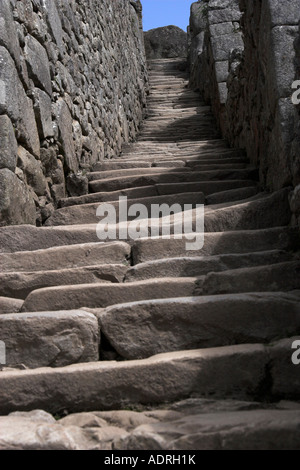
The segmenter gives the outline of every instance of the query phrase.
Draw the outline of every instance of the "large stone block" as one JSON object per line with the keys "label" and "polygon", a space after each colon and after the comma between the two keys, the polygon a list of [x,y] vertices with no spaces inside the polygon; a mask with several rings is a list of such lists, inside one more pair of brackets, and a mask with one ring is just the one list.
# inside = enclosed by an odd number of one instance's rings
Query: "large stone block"
{"label": "large stone block", "polygon": [[185,297],[161,300],[151,300],[114,305],[102,310],[99,314],[100,327],[102,332],[119,355],[126,359],[141,359],[160,353],[171,351],[222,346],[233,344],[254,343],[271,341],[285,333],[294,334],[300,329],[300,312],[299,299],[291,295],[277,292],[273,294],[263,293],[227,295],[212,295],[200,297]]}
{"label": "large stone block", "polygon": [[0,46],[4,46],[9,51],[15,62],[18,67],[20,64],[20,50],[16,26],[14,22],[11,6],[10,0],[1,0],[0,5]]}
{"label": "large stone block", "polygon": [[230,34],[224,34],[219,36],[215,36],[211,37],[211,44],[213,55],[214,61],[224,61],[229,60],[230,52],[234,49],[238,48],[243,47],[242,33],[237,32]]}
{"label": "large stone block", "polygon": [[30,191],[23,182],[21,182],[17,176],[8,169],[0,170],[0,192],[1,196],[0,201],[0,226],[8,225],[29,224],[35,225],[36,217],[36,212],[35,205],[32,193]]}
{"label": "large stone block", "polygon": [[61,53],[65,52],[65,48],[63,40],[63,31],[62,26],[61,19],[56,6],[56,2],[53,0],[45,0],[42,2],[42,6],[45,12],[47,21],[51,32],[51,34],[57,45]]}
{"label": "large stone block", "polygon": [[98,323],[96,317],[90,313],[81,311],[62,311],[60,312],[50,312],[26,314],[12,314],[0,315],[1,340],[5,342],[6,348],[6,365],[12,367],[16,365],[23,364],[29,368],[45,367],[49,366],[54,367],[59,367],[74,363],[96,361],[99,359],[99,332]]}
{"label": "large stone block", "polygon": [[242,14],[238,9],[226,8],[222,8],[224,9],[219,9],[213,10],[208,12],[208,17],[210,25],[211,24],[223,23],[233,21],[240,21]]}
{"label": "large stone block", "polygon": [[232,397],[246,400],[256,395],[264,380],[267,361],[266,349],[261,345],[240,345],[214,349],[176,352],[158,355],[144,360],[113,362],[101,362],[86,364],[76,364],[60,368],[43,368],[27,371],[3,371],[0,375],[1,392],[0,397],[0,410],[2,415],[14,411],[40,409],[55,413],[64,410],[69,412],[117,409],[123,409],[131,405],[165,403],[188,397],[194,394],[199,396]]}
{"label": "large stone block", "polygon": [[295,69],[294,62],[295,54],[293,45],[297,35],[298,29],[296,26],[277,26],[272,29],[271,36],[271,43],[272,51],[270,64],[271,68],[268,72],[274,77],[275,93],[276,98],[290,97],[292,93],[292,84],[295,79]]}
{"label": "large stone block", "polygon": [[30,77],[36,85],[40,87],[50,95],[51,97],[52,93],[52,87],[50,73],[50,66],[47,54],[45,49],[32,35],[28,35],[25,40],[25,46],[24,51]]}
{"label": "large stone block", "polygon": [[42,163],[38,160],[22,147],[20,146],[18,149],[18,167],[22,169],[24,173],[26,180],[27,184],[32,187],[35,193],[39,196],[44,196],[47,189],[47,183],[42,170]]}
{"label": "large stone block", "polygon": [[0,46],[0,114],[7,114],[12,121],[17,131],[17,137],[19,141],[24,142],[26,146],[34,155],[39,156],[40,152],[40,146],[38,133],[34,114],[32,102],[26,95],[23,87],[18,75],[14,62],[6,48]]}
{"label": "large stone block", "polygon": [[15,132],[11,122],[8,116],[4,115],[0,117],[0,169],[6,168],[13,172],[14,172],[16,167],[17,153],[17,142],[15,136]]}
{"label": "large stone block", "polygon": [[193,38],[201,32],[205,30],[207,22],[207,17],[206,13],[205,4],[198,2],[196,2],[191,5],[190,27],[190,28]]}
{"label": "large stone block", "polygon": [[76,152],[74,143],[73,138],[73,129],[72,124],[73,122],[71,114],[67,105],[63,99],[59,99],[56,108],[57,123],[59,132],[59,138],[64,155],[65,161],[66,166],[70,171],[77,172],[79,168],[79,164],[76,156]]}
{"label": "large stone block", "polygon": [[262,8],[266,13],[269,17],[272,27],[279,25],[297,25],[299,21],[300,7],[299,0],[291,0],[287,1],[275,0],[267,0],[262,3]]}
{"label": "large stone block", "polygon": [[51,114],[51,100],[48,94],[38,88],[34,88],[33,92],[34,104],[34,108],[39,134],[41,139],[45,139],[48,137],[52,137],[54,134],[52,119]]}

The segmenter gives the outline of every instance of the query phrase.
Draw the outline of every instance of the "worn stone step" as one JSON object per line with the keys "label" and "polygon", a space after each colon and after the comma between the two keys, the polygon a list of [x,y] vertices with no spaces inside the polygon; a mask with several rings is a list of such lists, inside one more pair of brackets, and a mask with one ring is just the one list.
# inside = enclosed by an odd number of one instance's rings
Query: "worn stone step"
{"label": "worn stone step", "polygon": [[133,265],[144,262],[153,260],[153,252],[155,255],[156,259],[161,259],[179,257],[191,257],[230,254],[241,254],[274,250],[285,250],[287,251],[299,249],[300,238],[297,229],[286,227],[271,228],[273,229],[232,231],[216,233],[206,233],[204,239],[204,245],[198,250],[188,250],[190,240],[185,237],[181,239],[158,237],[154,239],[139,239],[134,242],[132,248]]}
{"label": "worn stone step", "polygon": [[268,360],[265,347],[261,345],[243,345],[201,350],[184,351],[162,354],[148,359],[122,362],[106,362],[70,365],[62,368],[45,368],[21,371],[3,371],[0,375],[0,411],[1,415],[16,411],[40,409],[56,414],[63,411],[72,412],[117,409],[123,409],[129,406],[137,405],[160,404],[190,397],[192,395],[197,396],[250,398],[257,397],[266,378],[266,367]]}
{"label": "worn stone step", "polygon": [[34,290],[46,287],[65,285],[73,285],[87,283],[111,282],[115,283],[122,282],[125,276],[127,269],[126,263],[122,264],[109,264],[94,266],[88,266],[80,268],[74,268],[66,269],[25,272],[18,272],[0,273],[0,296],[14,297],[18,299],[24,299]]}
{"label": "worn stone step", "polygon": [[[197,172],[205,171],[209,171],[220,170],[220,164],[217,164],[211,163],[209,164],[201,164],[197,165],[192,169]],[[224,162],[221,166],[221,169],[226,170],[240,170],[248,168],[246,163],[229,163],[229,164]]]}
{"label": "worn stone step", "polygon": [[[221,232],[237,230],[255,230],[288,225],[291,215],[288,197],[289,190],[285,189],[269,195],[259,194],[247,200],[225,203],[214,206],[206,206],[205,210],[201,214],[201,204],[196,208],[188,210],[176,212],[170,216],[170,208],[167,207],[167,215],[164,215],[158,211],[152,213],[153,205],[150,211],[146,210],[140,212],[140,219],[143,220],[139,229],[139,233],[137,233],[137,222],[133,227],[131,222],[125,218],[125,221],[119,221],[119,218],[112,214],[113,219],[109,226],[109,230],[107,236],[103,239],[108,240],[137,238],[149,236],[154,237],[159,235],[176,234],[180,237],[185,233],[189,233],[193,232],[199,241],[204,238],[204,232]],[[126,234],[130,234],[129,238],[121,233],[126,229]],[[82,208],[82,206],[74,206],[73,210]],[[56,223],[61,224],[63,220],[59,219]],[[99,230],[103,231],[103,227],[99,226]],[[74,223],[79,223],[75,218]],[[187,202],[190,196],[187,194]],[[136,211],[133,217],[136,218]]]}
{"label": "worn stone step", "polygon": [[0,315],[1,340],[5,342],[6,350],[6,367],[14,367],[22,364],[28,368],[51,367],[61,367],[76,363],[94,362],[99,360],[99,345],[100,341],[97,317],[87,311],[68,311],[27,313]]}
{"label": "worn stone step", "polygon": [[155,155],[157,156],[140,154],[140,156],[128,156],[128,159],[123,159],[122,161],[130,163],[139,162],[144,160],[151,159],[150,164],[154,166],[165,164],[178,163],[178,161],[184,161],[186,166],[194,169],[195,166],[212,164],[213,165],[220,165],[218,169],[222,169],[222,165],[227,164],[245,164],[249,163],[246,157],[223,150],[218,153],[207,153],[203,152],[200,154],[197,150],[196,154],[192,155],[190,153],[174,152],[162,154]]}
{"label": "worn stone step", "polygon": [[258,267],[245,267],[220,273],[212,272],[208,274],[203,283],[200,290],[203,295],[222,294],[242,292],[279,291],[290,291],[300,289],[300,260],[276,264],[271,264]]}
{"label": "worn stone step", "polygon": [[3,314],[16,313],[20,312],[23,305],[23,300],[19,299],[16,299],[11,297],[1,296],[0,299],[0,314]]}
{"label": "worn stone step", "polygon": [[[96,225],[88,225],[52,227],[37,227],[30,225],[23,225],[21,226],[12,226],[0,227],[0,253],[10,253],[46,249],[54,247],[88,243],[99,243],[96,232]],[[19,271],[19,266],[15,268]]]}
{"label": "worn stone step", "polygon": [[196,282],[196,278],[165,278],[146,281],[140,281],[127,284],[98,283],[92,284],[85,284],[70,286],[61,286],[39,289],[30,293],[23,304],[22,311],[26,312],[69,309],[76,309],[84,307],[91,308],[102,308],[116,303],[159,298],[177,297],[179,292],[181,296],[192,296],[195,290]]}
{"label": "worn stone step", "polygon": [[[52,216],[45,223],[46,226],[68,225],[77,224],[91,224],[100,222],[100,217],[97,217],[97,211],[101,206],[100,202],[96,203],[77,205],[56,210]],[[180,206],[180,211],[184,210],[184,206],[189,204],[194,207],[198,204],[204,204],[205,200],[204,194],[200,192],[196,193],[191,192],[189,193],[183,193],[145,198],[129,199],[126,204],[127,209],[125,216],[132,206],[136,204],[142,204],[149,214],[151,214],[151,208],[155,205],[159,205],[166,204],[170,206],[176,205]],[[119,220],[120,210],[120,205],[118,200],[116,201],[110,201],[109,204],[114,207],[117,220]],[[134,215],[126,217],[128,221],[136,218],[138,214],[134,213]]]}
{"label": "worn stone step", "polygon": [[121,242],[112,242],[110,243],[90,243],[65,246],[59,246],[51,248],[31,251],[24,251],[12,253],[1,253],[0,258],[1,268],[2,272],[22,272],[48,270],[54,270],[90,266],[95,266],[101,264],[125,263],[130,255],[130,247],[127,243]]}
{"label": "worn stone step", "polygon": [[116,179],[112,178],[98,181],[91,181],[89,185],[91,192],[98,192],[115,191],[128,188],[143,186],[147,186],[155,184],[170,183],[186,183],[200,181],[240,180],[255,180],[257,175],[256,170],[249,169],[245,170],[224,170],[200,172],[168,172],[166,173],[162,172],[155,175],[148,174],[139,176],[129,176]]}
{"label": "worn stone step", "polygon": [[124,161],[136,162],[142,159],[146,160],[152,163],[159,162],[163,159],[169,161],[184,160],[188,162],[186,166],[195,166],[204,163],[218,163],[221,159],[221,163],[232,162],[230,159],[235,158],[234,162],[243,162],[247,161],[246,157],[241,153],[231,151],[225,148],[214,149],[208,148],[204,150],[196,149],[192,151],[184,149],[176,149],[170,148],[163,151],[159,149],[149,149],[148,147],[144,149],[140,149],[136,152],[123,154],[120,159]]}
{"label": "worn stone step", "polygon": [[258,192],[258,187],[247,187],[245,188],[231,189],[226,191],[222,191],[214,194],[211,194],[206,197],[206,205],[212,205],[238,201],[240,200],[249,198],[255,196]]}
{"label": "worn stone step", "polygon": [[[73,413],[56,420],[51,414],[41,410],[14,412],[7,416],[0,416],[0,450],[78,450],[112,450],[116,451],[141,450],[158,450],[211,450],[299,450],[299,404],[295,402],[281,402],[270,404],[229,399],[223,400],[192,398],[173,403],[156,409],[136,411],[125,410],[100,411]],[[183,462],[188,460],[175,454],[173,458],[181,458]],[[114,459],[115,453],[111,456],[113,461],[122,462]],[[131,460],[134,467],[137,460]]]}
{"label": "worn stone step", "polygon": [[300,333],[300,297],[282,293],[255,293],[246,294],[224,295],[144,301],[120,304],[103,309],[93,311],[99,319],[100,328],[107,341],[120,357],[129,360],[146,358],[160,353],[185,350],[225,346],[235,344],[266,343],[282,337],[295,336]]}
{"label": "worn stone step", "polygon": [[146,423],[139,426],[128,435],[119,437],[114,443],[114,451],[125,451],[136,450],[140,451],[152,449],[158,452],[164,449],[174,453],[174,449],[183,451],[200,450],[293,450],[299,450],[300,430],[299,432],[300,414],[299,409],[291,410],[271,410],[260,409],[234,412],[230,411],[205,414],[189,413],[189,415],[167,423]]}
{"label": "worn stone step", "polygon": [[[219,139],[205,140],[199,141],[197,142],[193,141],[182,143],[177,143],[165,145],[161,145],[157,146],[156,144],[149,142],[149,147],[161,147],[163,150],[170,147],[174,148],[183,149],[191,149],[195,150],[211,148],[218,149],[216,148],[227,149],[232,151],[235,149],[230,149],[226,140],[218,138]],[[136,142],[133,144],[128,144],[123,146],[122,153],[124,154],[138,152],[142,148],[146,148],[146,144],[143,142]]]}
{"label": "worn stone step", "polygon": [[[137,199],[144,198],[167,195],[172,195],[187,193],[202,193],[206,195],[220,191],[227,190],[233,188],[256,188],[257,183],[251,180],[233,180],[229,181],[198,182],[186,183],[175,183],[157,184],[149,186],[144,186],[133,188],[127,188],[122,190],[106,192],[97,192],[82,196],[68,198],[60,200],[59,205],[60,208],[76,205],[106,202],[118,200],[120,196],[126,196],[130,199]],[[0,229],[0,238],[1,236],[1,227]]]}
{"label": "worn stone step", "polygon": [[207,129],[203,129],[202,131],[197,132],[197,134],[192,133],[192,134],[187,135],[184,133],[180,135],[175,133],[172,135],[164,137],[158,137],[144,136],[146,137],[141,136],[138,138],[138,142],[151,142],[155,143],[174,142],[174,143],[181,142],[187,142],[187,140],[192,140],[196,141],[204,139],[209,139],[218,138],[219,133],[215,131],[211,131]]}
{"label": "worn stone step", "polygon": [[289,252],[277,250],[240,254],[230,254],[211,256],[206,256],[175,258],[169,258],[149,261],[144,263],[140,263],[132,267],[128,268],[125,278],[125,282],[129,282],[134,281],[150,279],[156,277],[192,277],[205,276],[210,273],[220,272],[242,268],[252,267],[278,263],[288,262],[293,260],[293,255]]}
{"label": "worn stone step", "polygon": [[124,161],[120,159],[113,159],[111,160],[106,160],[96,163],[93,168],[93,171],[101,171],[120,170],[124,169],[141,168],[149,168],[151,167],[151,163],[146,161],[142,161],[142,160],[137,162],[133,161]]}
{"label": "worn stone step", "polygon": [[213,231],[217,232],[231,230],[254,230],[288,225],[291,218],[290,206],[288,201],[289,189],[285,189],[272,193],[271,195],[247,202],[234,203],[234,205],[227,207],[217,208],[210,210],[212,206],[208,206],[204,221],[205,231],[211,232]]}
{"label": "worn stone step", "polygon": [[88,180],[91,182],[97,180],[101,180],[113,178],[121,178],[129,176],[134,176],[138,175],[139,176],[144,174],[149,175],[154,174],[159,174],[163,172],[172,173],[176,173],[181,172],[179,173],[191,172],[191,168],[171,168],[173,169],[165,168],[160,168],[153,167],[149,168],[142,169],[144,168],[123,169],[119,170],[99,171],[95,171],[87,174]]}

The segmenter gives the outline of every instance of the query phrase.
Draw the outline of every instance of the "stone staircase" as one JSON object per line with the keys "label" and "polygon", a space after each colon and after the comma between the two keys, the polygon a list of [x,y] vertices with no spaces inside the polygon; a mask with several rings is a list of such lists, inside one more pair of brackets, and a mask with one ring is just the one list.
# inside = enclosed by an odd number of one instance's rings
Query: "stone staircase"
{"label": "stone staircase", "polygon": [[[300,448],[300,366],[292,364],[293,344],[300,334],[299,232],[289,225],[288,187],[269,195],[260,190],[257,172],[249,163],[243,151],[229,148],[217,131],[210,107],[205,105],[198,94],[188,89],[188,77],[179,58],[149,62],[151,88],[147,116],[137,142],[126,146],[121,157],[101,162],[88,174],[90,194],[61,200],[60,206],[42,228],[24,226],[0,228],[0,340],[6,343],[7,362],[0,375],[0,448],[83,449],[263,449]],[[97,222],[96,211],[101,203],[110,203],[119,215],[119,196],[127,196],[128,207],[140,203],[150,211],[153,204],[177,204],[177,213],[169,218],[159,218],[154,222],[159,234],[154,238],[122,239],[121,235],[131,221],[117,221],[114,228],[118,238],[100,242],[96,234]],[[175,236],[185,203],[194,205],[185,212],[194,232],[197,225],[196,204],[204,204],[204,245],[190,251],[185,247],[191,235]],[[161,229],[170,222],[171,237],[160,236]],[[142,221],[149,234],[154,221],[147,217]]]}

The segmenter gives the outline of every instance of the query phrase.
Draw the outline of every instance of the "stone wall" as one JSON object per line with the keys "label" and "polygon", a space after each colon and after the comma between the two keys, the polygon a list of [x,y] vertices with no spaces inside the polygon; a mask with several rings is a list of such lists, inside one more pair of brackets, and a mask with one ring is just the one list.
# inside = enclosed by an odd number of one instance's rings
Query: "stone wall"
{"label": "stone wall", "polygon": [[[84,172],[88,170],[98,161],[120,153],[122,144],[135,138],[144,113],[147,89],[147,74],[143,41],[141,7],[140,0],[5,0],[0,1],[0,225],[28,223],[40,225],[50,215],[59,199],[78,190],[86,191]],[[74,180],[79,183],[74,186]]]}
{"label": "stone wall", "polygon": [[190,28],[190,48],[191,86],[201,90],[206,100],[210,101],[224,136],[228,139],[231,145],[245,149],[252,163],[259,167],[261,185],[271,191],[287,186],[295,187],[299,182],[299,111],[291,102],[293,80],[300,77],[296,70],[295,51],[294,45],[299,48],[299,42],[294,43],[299,32],[300,0],[290,0],[283,2],[279,0],[203,0],[192,5]]}
{"label": "stone wall", "polygon": [[243,48],[242,34],[240,30],[240,22],[241,14],[238,4],[238,0],[211,0],[193,3],[191,7],[191,14],[189,32],[190,40],[189,56],[190,68],[190,86],[200,90],[206,102],[210,102],[219,125],[223,132],[225,132],[224,124],[225,120],[224,114],[227,95],[227,86],[226,82],[228,77],[229,63],[230,53],[232,49]]}

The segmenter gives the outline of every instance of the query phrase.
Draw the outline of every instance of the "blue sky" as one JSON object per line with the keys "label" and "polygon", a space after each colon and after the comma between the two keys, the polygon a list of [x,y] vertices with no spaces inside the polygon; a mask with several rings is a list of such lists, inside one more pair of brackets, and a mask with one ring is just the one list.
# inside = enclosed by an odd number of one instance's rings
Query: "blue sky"
{"label": "blue sky", "polygon": [[162,26],[175,25],[186,31],[186,29],[189,23],[190,7],[194,0],[141,0],[143,7],[143,21],[144,31]]}

